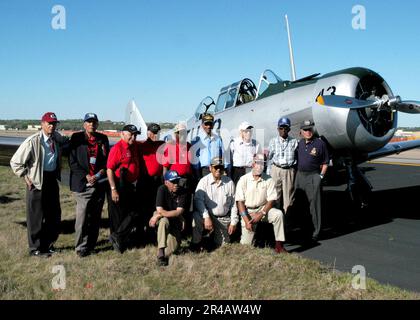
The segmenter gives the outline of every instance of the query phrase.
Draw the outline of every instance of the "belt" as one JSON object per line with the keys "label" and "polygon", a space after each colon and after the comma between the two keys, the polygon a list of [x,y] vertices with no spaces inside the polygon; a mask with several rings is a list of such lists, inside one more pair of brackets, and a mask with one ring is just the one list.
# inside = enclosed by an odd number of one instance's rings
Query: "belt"
{"label": "belt", "polygon": [[294,168],[293,164],[292,166],[284,165],[279,165],[275,163],[272,163],[277,167],[283,169],[289,169]]}

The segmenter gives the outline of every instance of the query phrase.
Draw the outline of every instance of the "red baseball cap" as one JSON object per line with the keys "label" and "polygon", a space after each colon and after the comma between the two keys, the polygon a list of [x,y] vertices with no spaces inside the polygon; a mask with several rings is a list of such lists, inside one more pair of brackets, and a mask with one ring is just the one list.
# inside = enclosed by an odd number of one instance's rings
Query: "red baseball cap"
{"label": "red baseball cap", "polygon": [[45,113],[42,117],[41,121],[45,121],[49,123],[55,122],[59,122],[56,115],[54,115],[56,114],[52,112],[49,112]]}

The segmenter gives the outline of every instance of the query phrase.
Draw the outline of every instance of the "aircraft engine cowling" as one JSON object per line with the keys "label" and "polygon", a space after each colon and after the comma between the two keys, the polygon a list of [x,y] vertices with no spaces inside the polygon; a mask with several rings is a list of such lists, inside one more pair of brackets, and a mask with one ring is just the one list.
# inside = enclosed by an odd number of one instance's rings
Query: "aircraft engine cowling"
{"label": "aircraft engine cowling", "polygon": [[[312,109],[314,121],[316,125],[317,133],[325,138],[332,147],[337,150],[344,150],[360,152],[372,152],[386,145],[392,138],[397,128],[397,112],[393,112],[392,110],[364,108],[360,109],[351,109],[326,106],[315,103]],[[383,78],[373,71],[366,69],[360,69],[357,75],[346,74],[334,75],[334,81],[337,85],[336,95],[340,95],[347,96],[362,100],[374,100],[384,96],[393,97],[393,93]],[[320,83],[316,85],[318,90],[325,84]]]}

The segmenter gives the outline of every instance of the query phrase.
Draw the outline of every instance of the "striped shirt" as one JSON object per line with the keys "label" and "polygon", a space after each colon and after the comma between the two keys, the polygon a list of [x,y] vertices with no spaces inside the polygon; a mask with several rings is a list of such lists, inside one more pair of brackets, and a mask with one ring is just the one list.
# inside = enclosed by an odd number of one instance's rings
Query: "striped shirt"
{"label": "striped shirt", "polygon": [[269,172],[272,163],[278,166],[291,166],[296,165],[297,161],[296,156],[296,152],[298,144],[298,140],[289,136],[285,139],[279,136],[271,139],[269,144],[269,148],[268,159],[269,160],[268,171]]}
{"label": "striped shirt", "polygon": [[249,142],[245,142],[241,137],[237,137],[231,141],[230,145],[231,157],[231,164],[235,167],[251,167],[252,165],[254,155],[261,152],[260,145],[253,139]]}

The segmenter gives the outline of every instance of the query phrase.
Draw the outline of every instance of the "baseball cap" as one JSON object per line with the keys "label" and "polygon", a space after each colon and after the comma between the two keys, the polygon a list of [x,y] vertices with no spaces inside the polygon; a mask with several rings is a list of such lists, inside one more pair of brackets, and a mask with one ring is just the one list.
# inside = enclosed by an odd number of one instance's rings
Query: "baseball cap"
{"label": "baseball cap", "polygon": [[223,159],[220,157],[214,157],[211,161],[210,165],[213,166],[218,166],[223,165]]}
{"label": "baseball cap", "polygon": [[175,126],[174,131],[175,132],[177,132],[181,131],[186,130],[186,125],[183,123],[179,123]]}
{"label": "baseball cap", "polygon": [[153,134],[157,134],[161,129],[162,128],[158,125],[160,124],[152,123],[148,125],[147,130],[152,132]]}
{"label": "baseball cap", "polygon": [[85,122],[91,119],[98,121],[98,118],[96,114],[94,113],[87,113],[84,117],[84,122]]}
{"label": "baseball cap", "polygon": [[202,123],[210,122],[214,122],[214,118],[213,115],[209,114],[204,114],[202,117]]}
{"label": "baseball cap", "polygon": [[239,130],[243,130],[242,131],[253,128],[253,127],[249,122],[246,121],[242,122],[239,126]]}
{"label": "baseball cap", "polygon": [[278,123],[278,127],[286,126],[289,127],[291,126],[291,122],[289,118],[288,118],[283,117],[279,119]]}
{"label": "baseball cap", "polygon": [[123,131],[127,131],[133,134],[139,134],[141,133],[137,128],[135,125],[129,124],[130,125],[125,125],[122,130]]}
{"label": "baseball cap", "polygon": [[180,178],[180,177],[177,172],[173,170],[170,170],[166,172],[164,176],[164,180],[167,181],[173,182],[173,181],[181,179]]}
{"label": "baseball cap", "polygon": [[56,122],[54,123],[59,123],[59,122],[55,113],[51,112],[46,112],[48,113],[45,113],[42,117],[41,121],[45,121],[49,123],[51,123]]}
{"label": "baseball cap", "polygon": [[309,120],[306,120],[302,122],[301,125],[300,129],[307,130],[305,129],[310,129],[314,127],[314,125],[313,121]]}

